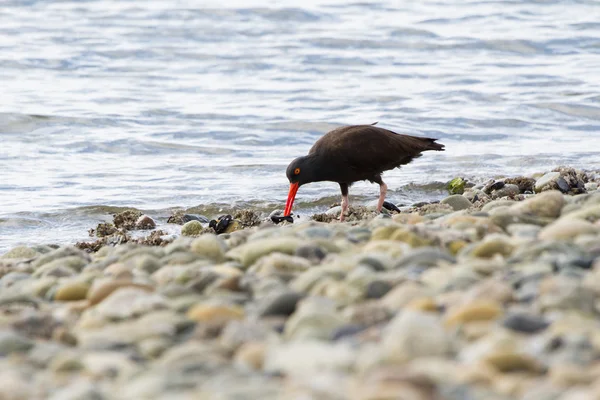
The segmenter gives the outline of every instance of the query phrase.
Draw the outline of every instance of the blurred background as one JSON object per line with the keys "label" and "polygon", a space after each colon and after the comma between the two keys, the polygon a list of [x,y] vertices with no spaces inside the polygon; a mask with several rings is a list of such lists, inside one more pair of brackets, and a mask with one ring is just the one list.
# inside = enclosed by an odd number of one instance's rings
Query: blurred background
{"label": "blurred background", "polygon": [[[305,154],[319,136],[340,125],[373,123],[397,132],[441,138],[446,153],[429,153],[406,167],[385,173],[389,200],[398,204],[441,198],[446,181],[458,175],[474,180],[546,171],[560,164],[589,169],[600,163],[600,26],[598,1],[392,1],[354,2],[346,0],[264,1],[17,1],[3,0],[0,13],[0,252],[18,243],[67,242],[86,237],[86,230],[115,207],[137,207],[161,218],[173,208],[199,206],[211,214],[233,207],[252,207],[267,211],[283,206],[287,193],[286,166],[293,158]],[[297,200],[297,212],[323,209],[339,197],[337,184],[321,183],[301,188]],[[351,201],[363,202],[376,198],[378,186],[360,182],[351,191]]]}

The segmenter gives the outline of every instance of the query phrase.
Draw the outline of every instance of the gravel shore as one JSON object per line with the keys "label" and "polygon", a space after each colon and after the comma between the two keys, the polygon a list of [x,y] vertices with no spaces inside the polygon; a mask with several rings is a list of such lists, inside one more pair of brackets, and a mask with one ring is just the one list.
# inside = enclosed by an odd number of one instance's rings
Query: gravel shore
{"label": "gravel shore", "polygon": [[[346,223],[338,223],[339,207],[301,223],[275,225],[266,217],[244,211],[223,222],[179,216],[183,234],[177,238],[162,235],[150,217],[131,213],[131,223],[115,218],[116,226],[102,225],[90,233],[106,238],[94,245],[16,247],[0,258],[0,399],[170,399],[333,399],[384,400],[487,399],[568,400],[600,399],[600,173],[562,168],[537,176],[490,180],[475,185],[458,178],[448,184],[452,194],[438,203],[420,204],[377,215],[369,206],[353,208]],[[127,229],[149,229],[146,239],[131,240]]]}

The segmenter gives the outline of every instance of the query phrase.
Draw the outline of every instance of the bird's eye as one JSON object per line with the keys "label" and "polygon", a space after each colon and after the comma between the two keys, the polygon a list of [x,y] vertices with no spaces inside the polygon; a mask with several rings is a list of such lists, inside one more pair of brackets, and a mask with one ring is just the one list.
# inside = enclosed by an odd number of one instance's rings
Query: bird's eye
{"label": "bird's eye", "polygon": [[294,174],[297,175],[300,173],[300,168],[297,168],[294,170]]}

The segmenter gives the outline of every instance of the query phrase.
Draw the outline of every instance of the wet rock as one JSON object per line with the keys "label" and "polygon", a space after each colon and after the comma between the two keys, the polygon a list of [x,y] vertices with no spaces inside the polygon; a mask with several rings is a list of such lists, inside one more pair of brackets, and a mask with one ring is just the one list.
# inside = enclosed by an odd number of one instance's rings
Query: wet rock
{"label": "wet rock", "polygon": [[520,193],[526,193],[524,192],[534,193],[536,180],[532,178],[526,177],[521,176],[521,177],[508,178],[503,181],[507,184],[512,184],[517,185]]}
{"label": "wet rock", "polygon": [[230,233],[238,230],[243,228],[244,226],[242,222],[234,218],[230,215],[223,215],[214,220],[209,221],[209,228],[213,229],[215,233],[219,234],[226,233]]}
{"label": "wet rock", "polygon": [[184,236],[197,236],[204,232],[204,228],[200,221],[193,220],[188,222],[187,222],[182,226],[181,230],[181,234]]}
{"label": "wet rock", "polygon": [[243,227],[252,227],[260,225],[261,221],[261,216],[256,212],[252,210],[240,210],[233,215],[233,219],[239,221]]}
{"label": "wet rock", "polygon": [[154,229],[156,228],[156,224],[154,220],[150,217],[146,215],[142,215],[136,220],[135,225],[135,229],[146,230]]}
{"label": "wet rock", "polygon": [[445,198],[439,203],[446,204],[452,207],[452,209],[456,211],[470,208],[472,205],[470,201],[464,196],[459,194],[455,194]]}
{"label": "wet rock", "polygon": [[448,182],[447,187],[447,189],[450,195],[461,195],[464,193],[466,184],[466,180],[460,177],[457,177]]}
{"label": "wet rock", "polygon": [[492,199],[497,199],[505,197],[513,198],[519,194],[520,193],[519,186],[512,184],[505,184],[502,188],[498,189],[492,191],[491,194]]}
{"label": "wet rock", "polygon": [[198,221],[204,224],[209,223],[209,219],[202,215],[191,214],[187,214],[183,211],[180,210],[175,212],[168,218],[167,223],[177,224],[178,225],[182,225],[188,222],[193,221]]}
{"label": "wet rock", "polygon": [[524,333],[529,334],[533,334],[545,330],[549,326],[549,322],[547,322],[544,318],[532,314],[520,313],[511,313],[503,320],[502,325],[507,328],[516,332]]}
{"label": "wet rock", "polygon": [[535,191],[538,193],[549,190],[554,190],[558,189],[557,181],[560,179],[561,175],[559,172],[549,172],[544,175],[536,180],[535,187]]}
{"label": "wet rock", "polygon": [[120,229],[129,230],[135,229],[136,222],[142,215],[142,213],[136,210],[126,210],[113,216],[113,222],[116,227]]}
{"label": "wet rock", "polygon": [[421,313],[413,311],[402,311],[393,318],[385,329],[382,340],[382,346],[385,358],[389,362],[397,362],[402,363],[416,358],[425,357],[442,357],[448,354],[451,349],[451,344],[438,317],[427,313]]}
{"label": "wet rock", "polygon": [[106,223],[102,223],[98,224],[96,228],[89,231],[90,236],[93,236],[94,233],[98,238],[106,237],[112,235],[117,232],[117,229],[112,223],[108,222],[104,222]]}

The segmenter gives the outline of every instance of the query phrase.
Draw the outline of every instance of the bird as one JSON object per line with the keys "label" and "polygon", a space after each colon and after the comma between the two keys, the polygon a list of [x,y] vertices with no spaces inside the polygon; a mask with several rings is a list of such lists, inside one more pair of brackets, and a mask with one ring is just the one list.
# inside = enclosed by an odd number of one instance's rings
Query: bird
{"label": "bird", "polygon": [[283,218],[291,219],[292,207],[297,193],[300,186],[310,183],[324,181],[338,182],[342,196],[340,221],[344,221],[346,213],[349,207],[348,192],[351,185],[356,182],[365,180],[379,184],[380,190],[377,212],[381,212],[388,188],[382,179],[382,173],[407,164],[417,158],[422,156],[422,152],[431,150],[438,151],[444,151],[444,144],[436,143],[437,139],[401,134],[376,126],[377,122],[369,125],[352,125],[340,127],[330,131],[317,140],[309,151],[307,155],[296,158],[287,166],[286,173],[290,185]]}

